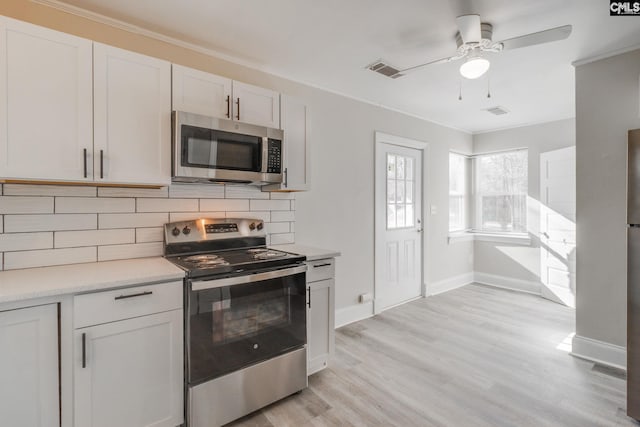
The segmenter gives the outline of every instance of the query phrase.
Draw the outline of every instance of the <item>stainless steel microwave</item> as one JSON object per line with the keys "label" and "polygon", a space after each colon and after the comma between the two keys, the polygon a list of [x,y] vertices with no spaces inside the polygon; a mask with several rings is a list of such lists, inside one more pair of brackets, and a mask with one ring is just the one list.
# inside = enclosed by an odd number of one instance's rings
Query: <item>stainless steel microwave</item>
{"label": "stainless steel microwave", "polygon": [[172,144],[173,148],[172,181],[178,182],[242,183],[256,185],[262,185],[282,182],[283,131],[281,130],[178,111],[173,111],[172,116],[173,133]]}

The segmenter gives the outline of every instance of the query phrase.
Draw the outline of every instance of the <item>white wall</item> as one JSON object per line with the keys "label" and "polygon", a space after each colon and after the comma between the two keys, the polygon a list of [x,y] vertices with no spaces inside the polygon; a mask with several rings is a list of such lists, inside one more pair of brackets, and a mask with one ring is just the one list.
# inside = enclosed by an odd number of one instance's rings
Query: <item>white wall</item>
{"label": "white wall", "polygon": [[634,51],[576,67],[577,240],[578,247],[577,268],[578,291],[577,295],[576,332],[577,336],[622,347],[626,346],[626,185],[627,130],[640,128],[639,94],[640,60],[640,50]]}
{"label": "white wall", "polygon": [[481,241],[476,241],[474,249],[474,270],[479,273],[503,277],[508,280],[512,280],[529,282],[533,286],[539,286],[540,278],[539,202],[540,198],[540,153],[575,145],[575,119],[563,120],[504,130],[473,135],[473,144],[474,154],[517,148],[528,148],[528,232],[531,239],[531,245],[527,246]]}

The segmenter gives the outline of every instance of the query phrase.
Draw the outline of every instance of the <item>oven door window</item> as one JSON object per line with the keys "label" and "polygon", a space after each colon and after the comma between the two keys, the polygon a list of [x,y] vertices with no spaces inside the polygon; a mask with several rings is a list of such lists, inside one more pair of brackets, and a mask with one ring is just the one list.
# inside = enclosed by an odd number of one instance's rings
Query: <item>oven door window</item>
{"label": "oven door window", "polygon": [[201,128],[182,124],[182,155],[181,162],[183,166],[203,168],[260,172],[261,168],[262,154],[262,138],[254,136],[231,133],[223,131]]}
{"label": "oven door window", "polygon": [[306,285],[304,272],[294,275],[252,283],[195,291],[191,291],[189,305],[189,381],[191,385],[212,379],[300,347],[306,343]]}

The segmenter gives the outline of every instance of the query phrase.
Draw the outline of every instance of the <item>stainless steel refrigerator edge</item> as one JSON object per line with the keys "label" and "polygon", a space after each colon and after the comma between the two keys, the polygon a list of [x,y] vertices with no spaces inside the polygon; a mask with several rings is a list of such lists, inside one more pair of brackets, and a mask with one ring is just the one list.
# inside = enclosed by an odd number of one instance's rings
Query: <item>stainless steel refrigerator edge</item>
{"label": "stainless steel refrigerator edge", "polygon": [[628,224],[627,237],[627,368],[627,415],[640,421],[640,129],[628,131],[627,204],[627,220]]}

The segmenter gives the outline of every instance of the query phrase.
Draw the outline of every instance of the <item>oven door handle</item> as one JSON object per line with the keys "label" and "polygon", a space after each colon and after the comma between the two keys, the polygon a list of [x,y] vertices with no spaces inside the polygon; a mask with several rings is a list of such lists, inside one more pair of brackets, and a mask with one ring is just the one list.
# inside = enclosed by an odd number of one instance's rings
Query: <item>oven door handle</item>
{"label": "oven door handle", "polygon": [[308,266],[304,265],[258,273],[220,279],[205,280],[192,282],[192,290],[197,291],[222,287],[237,285],[284,277],[300,273],[306,272]]}

